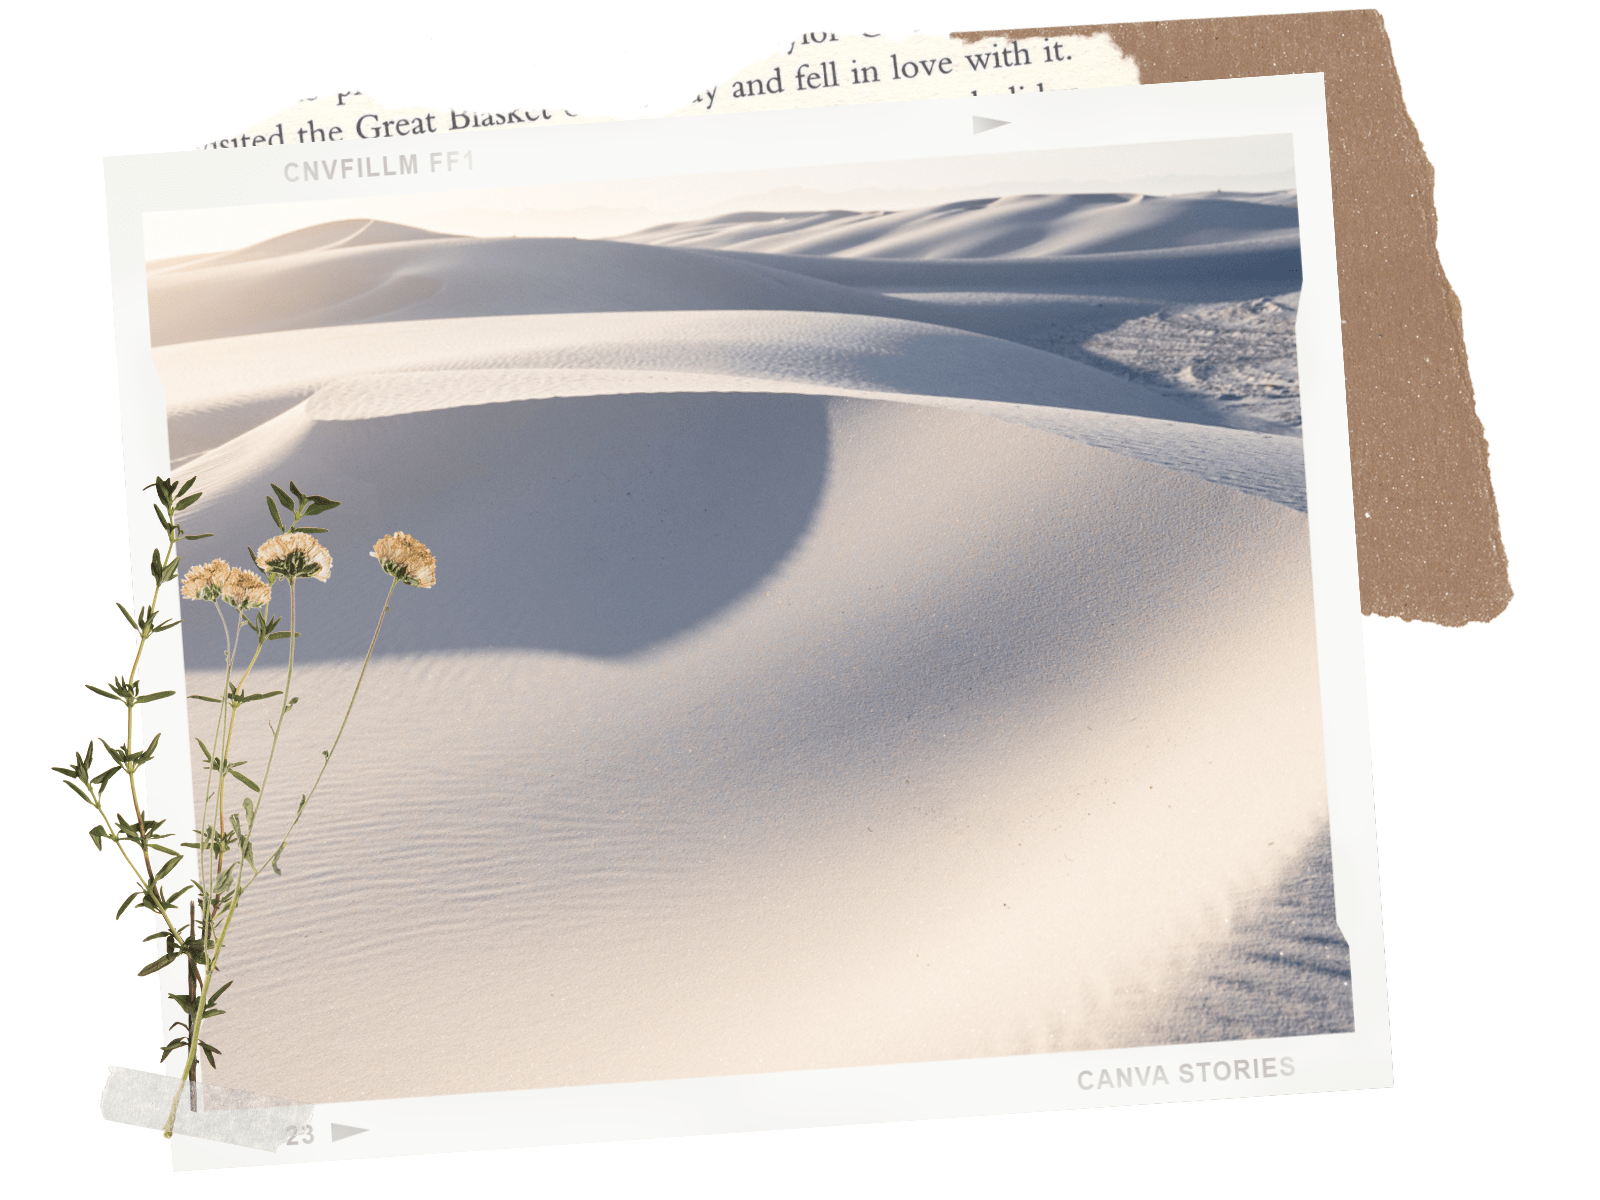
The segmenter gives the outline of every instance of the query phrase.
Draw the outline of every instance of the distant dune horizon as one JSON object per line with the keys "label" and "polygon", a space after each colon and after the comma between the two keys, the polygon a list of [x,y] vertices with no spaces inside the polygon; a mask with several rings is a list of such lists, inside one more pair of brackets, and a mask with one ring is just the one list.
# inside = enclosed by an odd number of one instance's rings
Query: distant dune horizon
{"label": "distant dune horizon", "polygon": [[[1020,201],[1065,200],[1089,206],[1150,201],[1186,201],[1221,200],[1293,208],[1298,200],[1293,188],[1256,192],[1218,190],[1161,195],[1141,192],[1006,193],[984,198],[950,201],[932,205],[869,209],[842,208],[729,211],[713,217],[655,223],[630,232],[577,240],[648,240],[662,235],[693,234],[696,230],[723,235],[728,225],[763,221],[812,223],[829,220],[893,220],[943,212],[978,209]],[[147,270],[157,271],[205,260],[212,263],[284,253],[387,241],[457,238],[492,239],[380,219],[356,217],[317,222],[303,228],[227,249],[148,259]],[[540,235],[513,235],[518,240]],[[792,233],[792,228],[773,232]]]}

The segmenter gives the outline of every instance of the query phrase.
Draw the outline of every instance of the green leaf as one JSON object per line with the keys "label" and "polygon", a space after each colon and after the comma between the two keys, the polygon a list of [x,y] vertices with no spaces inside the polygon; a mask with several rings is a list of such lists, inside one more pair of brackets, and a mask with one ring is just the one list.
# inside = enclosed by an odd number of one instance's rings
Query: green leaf
{"label": "green leaf", "polygon": [[276,526],[283,532],[286,528],[278,509],[272,498],[268,497],[266,501],[269,513]]}
{"label": "green leaf", "polygon": [[299,632],[287,631],[282,631],[268,634],[268,640],[278,640],[300,636]]}
{"label": "green leaf", "polygon": [[99,688],[93,685],[85,685],[87,689],[99,695],[110,699],[122,701],[122,698],[112,693]]}
{"label": "green leaf", "polygon": [[178,866],[181,861],[181,854],[177,857],[169,858],[163,866],[156,872],[155,879],[158,881],[162,879],[174,869]]}
{"label": "green leaf", "polygon": [[159,732],[145,749],[134,754],[125,756],[127,767],[130,774],[148,762],[153,758],[160,735]]}
{"label": "green leaf", "polygon": [[252,790],[259,793],[260,789],[259,785],[230,766],[228,772]]}
{"label": "green leaf", "polygon": [[325,533],[329,531],[325,528],[319,527],[311,527],[296,525],[295,531],[311,534]]}
{"label": "green leaf", "polygon": [[93,841],[97,851],[102,850],[102,839],[108,835],[103,825],[98,824],[89,831],[89,835]]}
{"label": "green leaf", "polygon": [[159,552],[153,550],[151,564],[151,572],[153,577],[159,582],[164,582],[164,567]]}
{"label": "green leaf", "polygon": [[160,970],[177,959],[178,953],[174,951],[163,956],[147,965],[138,972],[138,976],[143,977]]}
{"label": "green leaf", "polygon": [[340,506],[341,503],[319,495],[315,495],[308,498],[310,502],[306,510],[306,515],[313,516]]}
{"label": "green leaf", "polygon": [[137,704],[143,704],[166,698],[176,694],[174,690],[168,690],[140,697],[134,702]]}
{"label": "green leaf", "polygon": [[173,857],[180,858],[182,857],[181,851],[152,842],[152,848]]}
{"label": "green leaf", "polygon": [[115,919],[119,920],[130,904],[142,894],[141,892],[134,892],[125,899],[117,911]]}
{"label": "green leaf", "polygon": [[277,485],[268,483],[286,510],[292,511],[296,508],[295,500],[281,488]]}
{"label": "green leaf", "polygon": [[214,703],[221,703],[221,699],[212,697],[195,694],[191,694],[187,698],[200,700],[205,702]]}
{"label": "green leaf", "polygon": [[203,533],[205,534],[185,535],[182,540],[200,540],[214,536],[213,534],[209,533]]}
{"label": "green leaf", "polygon": [[201,1041],[199,1045],[200,1050],[205,1053],[208,1063],[214,1069],[216,1065],[214,1056],[221,1053],[221,1051],[207,1043]]}
{"label": "green leaf", "polygon": [[179,500],[174,506],[174,511],[183,511],[195,503],[201,498],[201,493],[196,495]]}
{"label": "green leaf", "polygon": [[303,501],[307,498],[303,492],[299,489],[295,482],[291,479],[289,486],[297,500]]}
{"label": "green leaf", "polygon": [[120,603],[117,603],[116,606],[131,626],[137,631],[140,629],[139,625],[129,613],[127,609]]}
{"label": "green leaf", "polygon": [[209,999],[209,1003],[215,1003],[228,988],[231,987],[233,981],[231,980],[225,983],[212,994]]}

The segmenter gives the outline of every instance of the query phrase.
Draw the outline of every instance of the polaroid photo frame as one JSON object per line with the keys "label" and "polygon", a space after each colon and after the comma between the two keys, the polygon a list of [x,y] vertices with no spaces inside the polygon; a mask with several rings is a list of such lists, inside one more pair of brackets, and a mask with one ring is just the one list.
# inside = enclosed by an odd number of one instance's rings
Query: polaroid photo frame
{"label": "polaroid photo frame", "polygon": [[[198,551],[239,565],[271,535],[271,484],[327,495],[331,576],[299,582],[296,696],[262,827],[286,826],[339,725],[380,610],[385,622],[343,740],[273,876],[245,899],[223,970],[236,979],[208,1087],[300,1105],[275,1151],[179,1133],[177,1169],[1388,1086],[1390,1066],[1323,80],[1302,75],[800,111],[324,142],[107,160],[108,200],[134,572],[144,574],[155,528],[142,488],[156,475],[200,480],[188,528],[218,533]],[[197,695],[218,687],[226,621],[185,600],[185,641],[152,642],[146,686]],[[206,772],[198,751],[151,763],[152,811],[187,828]],[[395,589],[368,549],[402,529],[437,554],[437,587]],[[195,747],[215,708],[143,706],[144,735]],[[273,642],[260,670],[281,681],[285,653]]]}

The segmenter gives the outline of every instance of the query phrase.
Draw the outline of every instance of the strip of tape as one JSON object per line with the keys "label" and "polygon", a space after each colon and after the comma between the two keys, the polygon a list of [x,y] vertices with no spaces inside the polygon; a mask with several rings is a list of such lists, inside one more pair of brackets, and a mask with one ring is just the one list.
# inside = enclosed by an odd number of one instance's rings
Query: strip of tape
{"label": "strip of tape", "polygon": [[[187,1096],[179,1103],[174,1133],[270,1152],[284,1144],[289,1129],[311,1123],[312,1105],[199,1083],[194,1087],[193,1108]],[[179,1081],[171,1076],[111,1066],[101,1100],[101,1113],[106,1120],[152,1129],[163,1129]]]}

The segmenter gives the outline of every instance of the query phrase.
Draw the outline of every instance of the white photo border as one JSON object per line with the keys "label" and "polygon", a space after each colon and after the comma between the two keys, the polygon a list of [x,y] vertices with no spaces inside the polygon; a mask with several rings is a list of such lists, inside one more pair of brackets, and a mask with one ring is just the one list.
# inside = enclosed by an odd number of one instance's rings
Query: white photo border
{"label": "white photo border", "polygon": [[[403,148],[428,170],[392,175],[396,152],[361,154],[338,180],[290,182],[305,151],[296,145],[107,159],[107,197],[132,570],[141,579],[147,570],[145,480],[170,473],[164,394],[150,354],[143,219],[146,212],[300,201],[328,199],[865,162],[884,162],[1283,133],[1293,135],[1304,282],[1297,327],[1310,536],[1337,916],[1350,950],[1355,1030],[1351,1033],[501,1092],[315,1105],[316,1139],[273,1154],[179,1136],[174,1139],[174,1169],[193,1169],[1077,1108],[1390,1086],[1392,1074],[1379,888],[1327,128],[1322,75],[1311,74],[726,115],[704,120],[657,120],[463,132],[411,138]],[[187,755],[171,755],[149,764],[152,813],[186,828],[193,800]],[[170,638],[147,647],[146,675],[154,689],[183,689],[182,644]],[[145,739],[159,732],[177,746],[188,743],[184,708],[140,709]],[[1159,1064],[1166,1085],[1085,1087],[1104,1070],[1149,1078]],[[331,1122],[365,1131],[335,1144],[326,1133]],[[1008,122],[975,135],[973,116]],[[443,169],[471,153],[471,170]]]}

